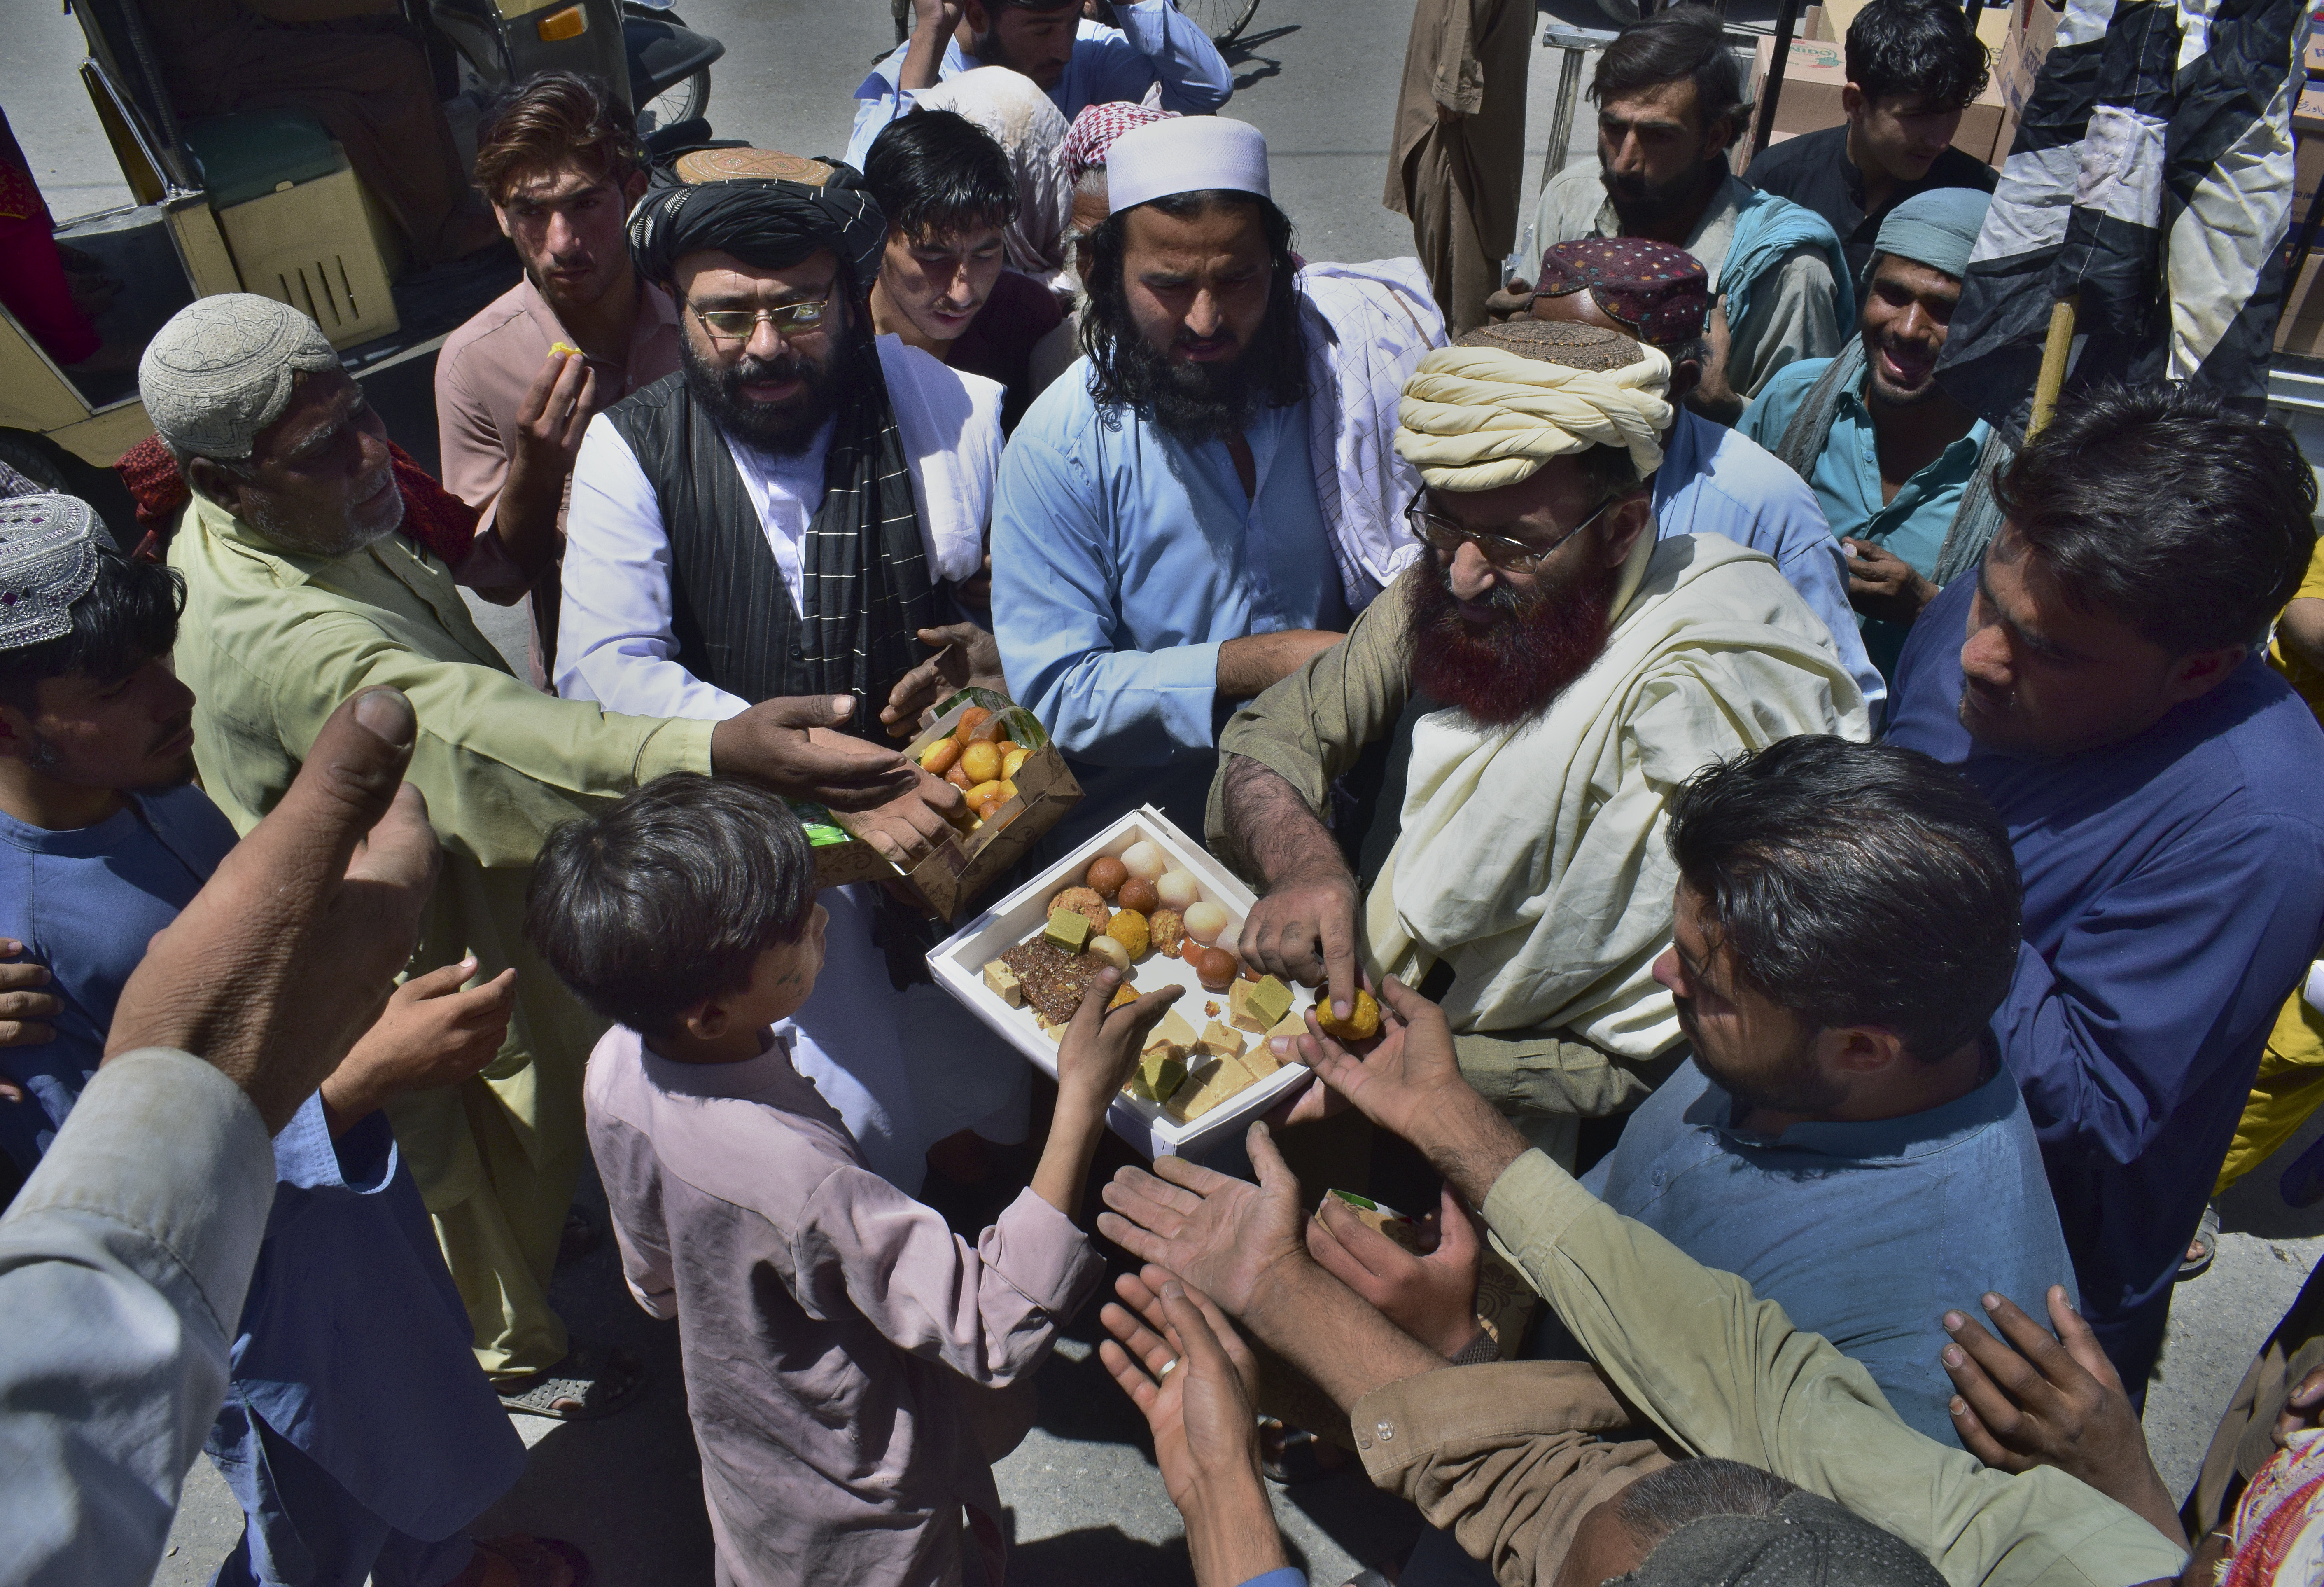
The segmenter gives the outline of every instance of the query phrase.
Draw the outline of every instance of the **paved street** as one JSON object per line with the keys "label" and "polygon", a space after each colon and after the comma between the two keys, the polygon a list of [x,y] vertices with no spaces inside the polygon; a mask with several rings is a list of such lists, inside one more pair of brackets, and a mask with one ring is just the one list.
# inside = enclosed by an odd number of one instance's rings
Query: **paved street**
{"label": "paved street", "polygon": [[[601,1587],[687,1587],[711,1580],[708,1535],[678,1378],[675,1330],[650,1321],[627,1300],[609,1244],[559,1276],[558,1303],[579,1333],[635,1348],[651,1362],[652,1386],[638,1406],[606,1422],[575,1425],[519,1420],[533,1452],[526,1478],[475,1529],[537,1531],[571,1538],[591,1554]],[[1379,205],[1388,136],[1409,15],[1409,0],[1265,0],[1247,40],[1231,51],[1239,89],[1230,112],[1268,134],[1277,195],[1298,225],[1298,248],[1311,258],[1368,259],[1407,249],[1405,224]],[[1021,1583],[1179,1583],[1189,1580],[1177,1519],[1153,1471],[1140,1423],[1095,1361],[1093,1315],[1077,1320],[1043,1378],[1041,1425],[999,1472],[1019,1545],[1014,1579]],[[2281,1158],[2237,1187],[2223,1204],[2227,1230],[2214,1272],[2181,1290],[2163,1378],[2152,1393],[2145,1424],[2167,1480],[2184,1492],[2227,1393],[2324,1249],[2324,1209],[2295,1213],[2274,1195]],[[835,152],[844,145],[853,82],[892,36],[884,0],[684,0],[687,23],[726,42],[708,114],[718,134],[804,153]],[[127,201],[74,69],[81,54],[77,26],[51,0],[0,0],[7,42],[0,56],[0,100],[60,218]],[[1399,1562],[1417,1526],[1409,1509],[1348,1477],[1275,1495],[1279,1518],[1320,1587],[1342,1582],[1362,1567]],[[207,1463],[197,1463],[159,1584],[205,1582],[239,1531],[238,1513]],[[433,457],[423,359],[404,367],[393,391],[374,395],[407,447]],[[1555,79],[1554,54],[1537,57],[1528,106],[1528,182],[1537,178]],[[1577,26],[1605,26],[1591,0],[1560,0],[1558,11]],[[1768,0],[1738,0],[1737,20],[1765,22]],[[520,650],[523,637],[497,614],[496,640]]]}

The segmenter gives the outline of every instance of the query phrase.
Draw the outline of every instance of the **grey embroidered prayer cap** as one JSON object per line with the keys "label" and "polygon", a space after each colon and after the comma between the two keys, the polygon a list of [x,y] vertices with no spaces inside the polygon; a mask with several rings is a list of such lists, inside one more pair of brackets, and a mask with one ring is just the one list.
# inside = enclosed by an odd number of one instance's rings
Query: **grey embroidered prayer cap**
{"label": "grey embroidered prayer cap", "polygon": [[1615,1580],[1629,1587],[1944,1587],[1944,1578],[1929,1561],[1902,1539],[1821,1496],[1802,1491],[1787,1496],[1771,1514],[1706,1516],[1681,1526],[1655,1545],[1640,1568]]}
{"label": "grey embroidered prayer cap", "polygon": [[59,494],[32,494],[0,499],[0,650],[11,650],[63,637],[71,631],[71,605],[93,586],[106,531],[92,507],[78,498]]}
{"label": "grey embroidered prayer cap", "polygon": [[313,320],[284,303],[253,293],[226,293],[199,299],[173,316],[150,343],[139,364],[139,386],[144,406],[161,438],[178,455],[238,460],[251,456],[256,435],[282,415],[290,401],[298,374],[339,368],[339,358]]}

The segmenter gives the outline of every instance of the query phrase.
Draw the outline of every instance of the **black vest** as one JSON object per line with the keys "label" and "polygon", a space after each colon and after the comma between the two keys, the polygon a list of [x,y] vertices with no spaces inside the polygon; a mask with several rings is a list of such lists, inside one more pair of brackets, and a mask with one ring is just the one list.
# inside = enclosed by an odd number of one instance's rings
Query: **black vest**
{"label": "black vest", "polygon": [[713,686],[751,702],[818,692],[801,644],[804,626],[723,433],[688,392],[681,373],[647,385],[607,411],[607,419],[631,448],[659,503],[671,557],[670,585],[673,631],[680,660],[690,673]]}

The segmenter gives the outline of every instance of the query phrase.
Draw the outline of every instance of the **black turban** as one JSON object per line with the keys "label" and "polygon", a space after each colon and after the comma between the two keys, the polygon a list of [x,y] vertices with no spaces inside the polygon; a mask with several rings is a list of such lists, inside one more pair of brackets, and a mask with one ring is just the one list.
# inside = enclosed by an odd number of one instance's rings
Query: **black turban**
{"label": "black turban", "polygon": [[724,149],[681,161],[680,176],[699,158],[706,176],[711,171],[778,169],[799,171],[807,180],[772,176],[733,175],[655,187],[638,205],[628,220],[629,244],[636,267],[647,281],[666,284],[673,280],[677,260],[688,254],[716,249],[758,269],[786,269],[818,251],[830,250],[851,271],[856,292],[866,291],[876,275],[888,229],[884,214],[853,168],[752,150]]}

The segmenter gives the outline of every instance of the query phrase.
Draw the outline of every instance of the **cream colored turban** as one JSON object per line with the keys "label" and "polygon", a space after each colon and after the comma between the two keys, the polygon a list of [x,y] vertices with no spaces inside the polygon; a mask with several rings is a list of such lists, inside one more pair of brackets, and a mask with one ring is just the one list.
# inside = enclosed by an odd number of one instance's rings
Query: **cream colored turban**
{"label": "cream colored turban", "polygon": [[1665,400],[1671,364],[1661,352],[1603,328],[1562,322],[1516,320],[1471,333],[1461,344],[1428,352],[1403,390],[1395,447],[1433,489],[1478,493],[1524,481],[1551,459],[1603,445],[1626,447],[1642,477],[1657,467],[1674,411]]}

